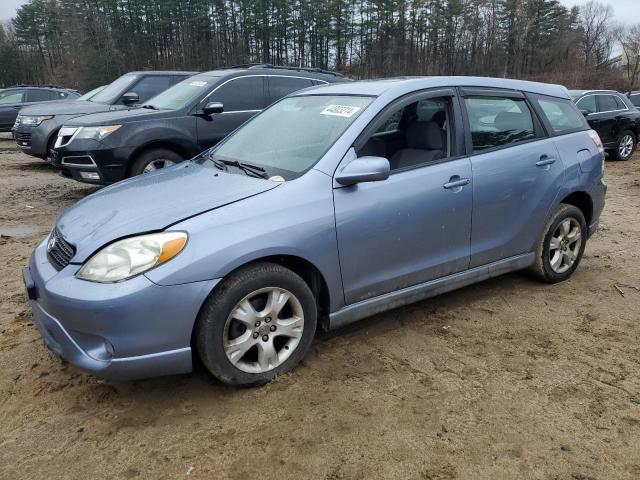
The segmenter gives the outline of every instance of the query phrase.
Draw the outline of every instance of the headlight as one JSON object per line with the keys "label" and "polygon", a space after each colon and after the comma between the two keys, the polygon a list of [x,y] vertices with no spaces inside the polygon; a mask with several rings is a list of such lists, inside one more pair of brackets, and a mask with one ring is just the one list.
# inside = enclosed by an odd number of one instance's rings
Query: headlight
{"label": "headlight", "polygon": [[16,124],[31,126],[36,126],[40,125],[43,121],[51,119],[55,116],[49,115],[47,116],[18,116],[16,120]]}
{"label": "headlight", "polygon": [[117,241],[105,247],[89,259],[75,275],[79,278],[85,280],[104,283],[121,281],[145,272],[170,260],[180,253],[186,244],[188,236],[185,232],[172,231],[133,237]]}
{"label": "headlight", "polygon": [[108,126],[86,127],[81,127],[79,131],[74,138],[78,139],[92,139],[100,141],[112,133],[118,130],[122,125],[110,125]]}

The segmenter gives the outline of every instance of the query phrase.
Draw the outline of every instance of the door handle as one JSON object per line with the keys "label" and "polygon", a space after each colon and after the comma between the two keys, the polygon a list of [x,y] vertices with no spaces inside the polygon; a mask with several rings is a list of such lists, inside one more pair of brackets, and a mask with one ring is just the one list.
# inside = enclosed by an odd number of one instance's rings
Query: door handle
{"label": "door handle", "polygon": [[454,189],[459,188],[465,186],[469,184],[471,180],[468,178],[460,178],[460,177],[456,175],[451,177],[449,182],[445,183],[443,186],[444,189]]}
{"label": "door handle", "polygon": [[536,162],[536,166],[542,167],[543,166],[547,166],[552,164],[556,162],[556,158],[554,157],[550,157],[546,155],[542,155],[539,160],[540,161]]}

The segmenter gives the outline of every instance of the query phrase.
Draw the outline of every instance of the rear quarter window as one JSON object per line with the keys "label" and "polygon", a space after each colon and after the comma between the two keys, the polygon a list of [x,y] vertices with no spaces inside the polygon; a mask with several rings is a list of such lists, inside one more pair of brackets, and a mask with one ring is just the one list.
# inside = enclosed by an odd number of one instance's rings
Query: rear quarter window
{"label": "rear quarter window", "polygon": [[546,119],[554,134],[559,134],[579,130],[586,129],[587,125],[583,115],[574,107],[570,100],[557,99],[551,98],[537,98],[537,103],[543,115]]}

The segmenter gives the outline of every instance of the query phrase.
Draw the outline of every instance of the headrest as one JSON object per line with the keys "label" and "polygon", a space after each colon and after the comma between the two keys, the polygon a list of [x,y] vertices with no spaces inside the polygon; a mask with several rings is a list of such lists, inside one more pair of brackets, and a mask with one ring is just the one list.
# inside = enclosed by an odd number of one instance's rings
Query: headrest
{"label": "headrest", "polygon": [[500,112],[495,118],[494,125],[499,132],[513,131],[520,132],[531,132],[534,130],[531,116],[524,113],[516,112]]}
{"label": "headrest", "polygon": [[443,150],[443,139],[442,132],[435,121],[419,121],[410,124],[407,129],[407,133],[406,135],[408,148],[427,150]]}
{"label": "headrest", "polygon": [[439,110],[433,115],[432,120],[432,121],[436,122],[438,126],[442,129],[443,128],[446,121],[446,112],[443,110]]}

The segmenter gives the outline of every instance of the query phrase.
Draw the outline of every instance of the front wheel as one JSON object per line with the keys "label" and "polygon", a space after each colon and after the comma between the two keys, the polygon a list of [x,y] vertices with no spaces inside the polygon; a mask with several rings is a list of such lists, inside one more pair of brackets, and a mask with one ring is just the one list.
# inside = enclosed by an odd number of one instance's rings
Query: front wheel
{"label": "front wheel", "polygon": [[183,158],[178,154],[171,150],[165,149],[155,149],[142,153],[134,162],[130,170],[131,176],[152,172],[160,169],[167,168],[183,161]]}
{"label": "front wheel", "polygon": [[612,157],[616,160],[625,161],[629,159],[633,154],[636,148],[636,143],[637,141],[635,135],[630,131],[624,131],[620,136],[615,150],[612,153]]}
{"label": "front wheel", "polygon": [[214,376],[225,383],[237,386],[257,386],[293,369],[303,357],[309,348],[316,330],[317,310],[315,298],[305,281],[294,272],[277,264],[259,263],[239,270],[223,281],[205,303],[197,319],[195,339],[198,352],[203,363]]}
{"label": "front wheel", "polygon": [[550,217],[536,251],[536,261],[532,269],[537,276],[548,283],[555,283],[563,281],[569,278],[577,268],[583,255],[586,244],[587,228],[584,216],[580,209],[572,205],[561,204]]}

